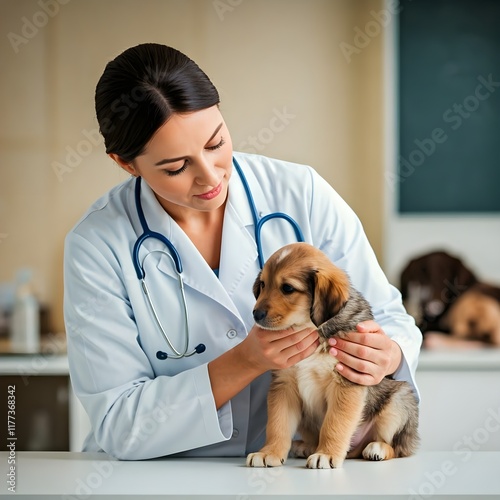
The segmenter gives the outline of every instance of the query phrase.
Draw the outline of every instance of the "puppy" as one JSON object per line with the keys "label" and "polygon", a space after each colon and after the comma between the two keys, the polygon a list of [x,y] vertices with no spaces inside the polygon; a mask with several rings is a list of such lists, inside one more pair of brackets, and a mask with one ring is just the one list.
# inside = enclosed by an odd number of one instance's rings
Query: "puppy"
{"label": "puppy", "polygon": [[404,304],[408,312],[415,318],[417,325],[422,332],[442,330],[441,321],[454,301],[465,291],[478,282],[477,277],[460,259],[444,251],[433,251],[411,260],[402,272],[400,287]]}
{"label": "puppy", "polygon": [[268,397],[268,419],[265,445],[259,452],[248,454],[247,465],[254,467],[281,466],[285,461],[291,448],[293,435],[298,430],[303,440],[294,442],[292,451],[296,456],[307,458],[306,467],[311,468],[337,468],[342,466],[344,459],[362,457],[369,460],[383,460],[411,455],[418,445],[418,407],[409,383],[384,378],[377,386],[363,386],[350,382],[333,369],[337,361],[329,353],[327,339],[335,335],[343,338],[347,332],[355,331],[357,323],[373,318],[369,304],[351,285],[346,273],[333,265],[321,251],[305,243],[286,245],[269,258],[254,284],[254,294],[257,300],[253,313],[256,323],[265,329],[280,330],[292,327],[301,328],[311,324],[316,326],[320,335],[320,345],[314,354],[290,368],[274,371]]}
{"label": "puppy", "polygon": [[494,346],[500,346],[500,301],[492,295],[484,291],[478,285],[463,293],[453,304],[443,322],[444,325],[449,328],[450,334],[456,338],[479,341]]}

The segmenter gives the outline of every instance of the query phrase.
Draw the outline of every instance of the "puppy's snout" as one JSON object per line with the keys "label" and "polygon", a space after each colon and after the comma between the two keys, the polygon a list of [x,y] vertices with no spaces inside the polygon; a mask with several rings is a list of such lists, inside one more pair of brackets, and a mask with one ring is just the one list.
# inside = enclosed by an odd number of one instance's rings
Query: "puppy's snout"
{"label": "puppy's snout", "polygon": [[261,321],[266,318],[267,313],[268,312],[262,309],[254,309],[253,314],[254,320],[257,322]]}

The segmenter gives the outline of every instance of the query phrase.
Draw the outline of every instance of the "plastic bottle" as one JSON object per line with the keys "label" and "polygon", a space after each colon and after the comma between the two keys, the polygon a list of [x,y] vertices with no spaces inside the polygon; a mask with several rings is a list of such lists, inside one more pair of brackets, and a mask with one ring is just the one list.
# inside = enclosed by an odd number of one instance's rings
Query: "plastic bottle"
{"label": "plastic bottle", "polygon": [[12,318],[11,329],[11,352],[36,353],[40,351],[40,327],[39,304],[34,294],[31,281],[33,272],[29,269],[21,269],[17,275],[17,280],[16,294]]}

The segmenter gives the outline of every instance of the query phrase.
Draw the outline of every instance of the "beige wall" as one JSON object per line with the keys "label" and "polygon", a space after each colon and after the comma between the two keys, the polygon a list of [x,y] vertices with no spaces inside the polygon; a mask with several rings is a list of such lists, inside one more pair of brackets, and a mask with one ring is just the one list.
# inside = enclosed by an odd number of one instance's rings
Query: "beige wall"
{"label": "beige wall", "polygon": [[[0,0],[0,20],[2,75],[0,83],[0,282],[13,280],[17,267],[28,266],[35,269],[37,293],[53,310],[53,329],[62,331],[62,265],[64,236],[91,202],[125,177],[105,155],[94,115],[93,96],[96,83],[107,61],[129,46],[148,41],[169,44],[187,53],[207,72],[221,93],[221,109],[231,130],[235,148],[248,149],[247,137],[261,135],[268,144],[258,141],[262,154],[313,165],[356,210],[379,257],[382,251],[382,35],[373,37],[368,45],[348,63],[340,48],[341,42],[354,43],[355,27],[363,28],[382,7],[380,0],[65,0]],[[278,110],[294,116],[272,139],[262,132]],[[55,163],[69,167],[56,176]],[[79,153],[68,161],[68,148]],[[50,15],[43,12],[42,5],[51,6]]]}

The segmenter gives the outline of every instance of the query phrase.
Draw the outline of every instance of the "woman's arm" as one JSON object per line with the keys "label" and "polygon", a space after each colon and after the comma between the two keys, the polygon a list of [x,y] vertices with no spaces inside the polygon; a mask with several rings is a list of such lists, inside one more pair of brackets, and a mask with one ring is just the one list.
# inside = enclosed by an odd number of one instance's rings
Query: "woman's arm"
{"label": "woman's arm", "polygon": [[66,238],[64,278],[65,282],[64,310],[68,345],[68,357],[72,384],[90,419],[93,434],[91,450],[101,449],[119,459],[136,460],[164,456],[225,441],[230,438],[233,430],[231,410],[229,404],[219,413],[216,409],[206,363],[170,376],[156,376],[151,362],[142,348],[134,311],[128,298],[125,276],[120,276],[120,270],[104,247],[97,247],[78,234],[72,233]]}

